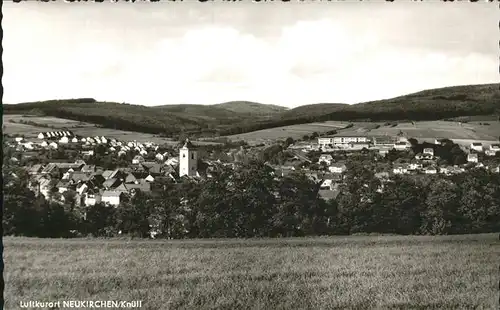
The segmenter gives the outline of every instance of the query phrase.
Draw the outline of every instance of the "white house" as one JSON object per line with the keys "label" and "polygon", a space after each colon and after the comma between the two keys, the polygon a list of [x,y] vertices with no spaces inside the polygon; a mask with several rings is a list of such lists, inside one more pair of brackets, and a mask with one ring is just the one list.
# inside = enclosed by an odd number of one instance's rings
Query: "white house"
{"label": "white house", "polygon": [[40,146],[44,147],[48,147],[48,143],[46,141],[42,141],[40,145]]}
{"label": "white house", "polygon": [[165,165],[176,166],[179,164],[179,159],[176,157],[171,157],[173,158],[169,158],[165,163]]}
{"label": "white house", "polygon": [[485,155],[490,156],[495,156],[497,152],[493,150],[489,150],[491,149],[485,151]]}
{"label": "white house", "polygon": [[38,139],[44,139],[45,137],[46,136],[42,133],[39,133],[38,135]]}
{"label": "white house", "polygon": [[478,155],[476,154],[468,154],[467,159],[468,162],[478,163]]}
{"label": "white house", "polygon": [[492,151],[496,152],[500,152],[500,144],[491,144],[489,148]]}
{"label": "white house", "polygon": [[333,162],[333,157],[329,154],[322,154],[319,158],[318,163],[324,162],[328,165],[331,165]]}
{"label": "white house", "polygon": [[58,144],[55,142],[51,142],[49,145],[50,148],[57,149],[58,148]]}
{"label": "white house", "polygon": [[157,154],[156,154],[155,158],[160,161],[163,161],[165,157],[163,154],[159,153]]}
{"label": "white house", "polygon": [[145,181],[149,182],[153,182],[155,180],[153,176],[149,175],[145,178]]}
{"label": "white house", "polygon": [[332,179],[324,179],[320,186],[321,191],[322,190],[332,190],[334,185],[334,183]]}
{"label": "white house", "polygon": [[23,139],[23,137],[16,137],[15,140],[16,142],[20,143]]}
{"label": "white house", "polygon": [[408,169],[407,165],[399,164],[400,165],[395,165],[393,168],[393,173],[396,174],[404,174],[408,173]]}
{"label": "white house", "polygon": [[118,206],[120,203],[120,199],[123,193],[122,191],[114,191],[108,190],[110,191],[104,191],[102,195],[102,202],[113,206]]}
{"label": "white house", "polygon": [[139,164],[143,162],[144,162],[144,158],[141,156],[140,155],[136,155],[132,160],[132,164]]}
{"label": "white house", "polygon": [[426,175],[427,174],[435,174],[437,173],[437,169],[434,167],[427,167],[424,170]]}
{"label": "white house", "polygon": [[412,163],[408,164],[408,170],[418,170],[423,168],[422,165],[423,164],[417,163]]}
{"label": "white house", "polygon": [[65,144],[69,143],[69,138],[67,136],[63,136],[59,141],[61,143]]}
{"label": "white house", "polygon": [[474,142],[475,143],[471,143],[470,148],[471,150],[475,150],[476,151],[481,152],[483,151],[483,147],[482,143]]}
{"label": "white house", "polygon": [[142,149],[141,149],[139,153],[143,156],[146,156],[148,153],[146,150]]}
{"label": "white house", "polygon": [[102,143],[106,144],[108,141],[103,135],[100,140],[101,140]]}
{"label": "white house", "polygon": [[434,149],[432,148],[425,148],[423,151],[424,156],[426,154],[432,156],[434,156]]}
{"label": "white house", "polygon": [[328,167],[328,168],[331,173],[342,173],[346,171],[347,169],[346,165],[344,164],[334,164]]}
{"label": "white house", "polygon": [[97,193],[87,193],[84,197],[84,204],[87,206],[92,206],[101,202],[102,200],[102,196],[100,193],[96,192]]}
{"label": "white house", "polygon": [[79,140],[75,137],[70,141],[73,143],[77,143],[78,141]]}
{"label": "white house", "polygon": [[406,142],[397,142],[393,145],[394,149],[399,150],[407,150],[405,149],[409,148],[409,144]]}

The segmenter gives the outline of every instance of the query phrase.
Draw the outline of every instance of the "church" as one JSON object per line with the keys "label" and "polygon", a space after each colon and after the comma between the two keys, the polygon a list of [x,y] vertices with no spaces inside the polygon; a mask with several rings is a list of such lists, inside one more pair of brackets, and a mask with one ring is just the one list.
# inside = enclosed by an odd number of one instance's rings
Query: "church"
{"label": "church", "polygon": [[197,167],[198,159],[198,155],[195,146],[187,138],[184,145],[179,152],[179,176],[181,177],[185,176],[194,177],[198,176],[198,165]]}

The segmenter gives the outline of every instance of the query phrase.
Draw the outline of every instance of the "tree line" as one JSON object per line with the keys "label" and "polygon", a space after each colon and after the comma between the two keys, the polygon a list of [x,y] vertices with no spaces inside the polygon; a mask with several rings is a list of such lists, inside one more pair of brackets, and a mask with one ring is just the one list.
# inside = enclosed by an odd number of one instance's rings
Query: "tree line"
{"label": "tree line", "polygon": [[70,237],[83,236],[106,237],[125,235],[143,238],[149,237],[152,230],[157,232],[157,238],[233,238],[347,235],[359,233],[424,234],[433,235],[500,232],[500,174],[477,169],[465,173],[449,176],[436,175],[428,176],[395,176],[384,182],[376,177],[370,164],[351,161],[347,163],[348,169],[339,188],[340,192],[336,199],[324,200],[318,194],[319,184],[300,171],[283,177],[274,175],[272,168],[260,161],[249,161],[232,168],[221,165],[214,166],[210,173],[211,178],[196,181],[188,179],[175,183],[165,180],[157,186],[162,189],[150,194],[140,192],[126,196],[118,207],[97,204],[89,207],[79,206],[69,194],[63,204],[47,201],[42,197],[37,197],[27,187],[28,178],[21,170],[14,168],[4,169],[4,214],[3,221],[4,235],[14,235],[44,237]]}

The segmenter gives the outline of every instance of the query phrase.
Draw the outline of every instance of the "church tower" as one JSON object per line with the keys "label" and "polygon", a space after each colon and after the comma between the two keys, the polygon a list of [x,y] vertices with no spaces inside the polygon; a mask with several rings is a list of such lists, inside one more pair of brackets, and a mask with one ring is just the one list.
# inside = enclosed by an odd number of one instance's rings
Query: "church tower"
{"label": "church tower", "polygon": [[180,150],[179,155],[179,173],[180,177],[187,175],[188,176],[197,176],[197,161],[198,159],[196,150],[193,144],[187,139],[184,145]]}

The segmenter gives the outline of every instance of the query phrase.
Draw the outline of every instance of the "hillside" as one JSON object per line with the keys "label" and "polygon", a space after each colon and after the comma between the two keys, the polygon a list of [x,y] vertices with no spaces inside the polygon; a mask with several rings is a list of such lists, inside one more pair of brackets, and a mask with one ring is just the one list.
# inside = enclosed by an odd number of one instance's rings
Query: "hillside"
{"label": "hillside", "polygon": [[288,108],[280,106],[246,101],[233,101],[219,104],[210,107],[218,107],[230,111],[255,115],[269,116],[270,115],[282,113],[288,110]]}
{"label": "hillside", "polygon": [[231,135],[277,127],[315,122],[332,121],[355,121],[434,120],[475,115],[500,115],[500,84],[486,84],[449,87],[423,91],[390,99],[361,103],[352,105],[333,103],[323,103],[304,106],[289,110],[283,107],[259,104],[254,102],[236,101],[213,105],[170,105],[153,107],[109,102],[101,102],[88,98],[24,103],[13,105],[3,105],[4,113],[16,114],[33,114],[51,116],[92,123],[108,128],[134,131],[157,134],[174,137],[182,133],[192,135]]}
{"label": "hillside", "polygon": [[320,103],[318,104],[313,104],[300,106],[286,111],[281,114],[281,118],[288,119],[298,118],[305,117],[315,117],[327,114],[336,112],[348,106],[347,104],[337,103]]}

